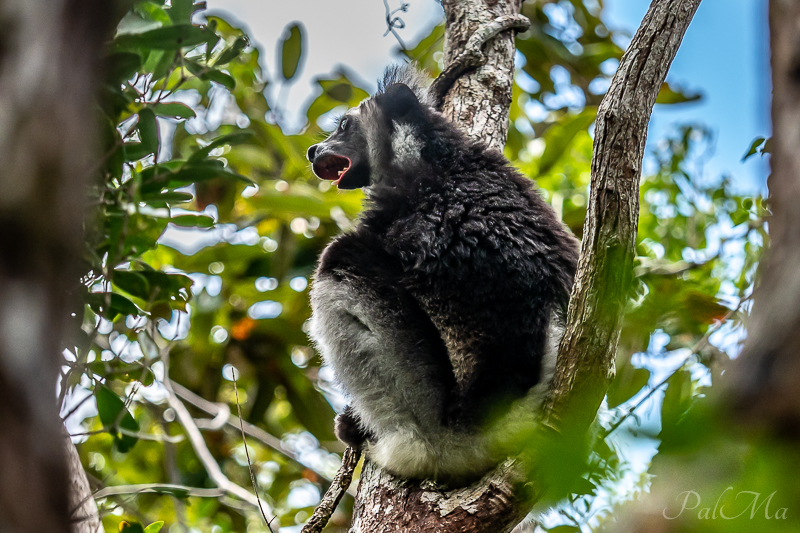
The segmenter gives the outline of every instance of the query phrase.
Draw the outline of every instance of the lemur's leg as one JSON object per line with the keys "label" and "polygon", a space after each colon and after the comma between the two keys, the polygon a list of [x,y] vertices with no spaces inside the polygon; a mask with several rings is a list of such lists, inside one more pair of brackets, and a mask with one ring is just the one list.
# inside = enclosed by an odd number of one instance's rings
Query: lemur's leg
{"label": "lemur's leg", "polygon": [[366,440],[376,438],[362,428],[359,423],[357,416],[351,406],[347,406],[343,412],[337,415],[335,422],[335,434],[340,441],[347,445],[357,449],[361,449]]}
{"label": "lemur's leg", "polygon": [[358,234],[347,234],[330,245],[322,257],[311,292],[313,315],[311,334],[324,360],[335,372],[336,380],[350,401],[351,416],[344,417],[340,434],[343,441],[357,443],[364,440],[352,426],[359,427],[379,440],[388,433],[403,430],[411,433],[428,434],[437,432],[445,417],[446,400],[454,385],[453,371],[444,345],[438,332],[414,299],[402,287],[402,270],[396,260]]}

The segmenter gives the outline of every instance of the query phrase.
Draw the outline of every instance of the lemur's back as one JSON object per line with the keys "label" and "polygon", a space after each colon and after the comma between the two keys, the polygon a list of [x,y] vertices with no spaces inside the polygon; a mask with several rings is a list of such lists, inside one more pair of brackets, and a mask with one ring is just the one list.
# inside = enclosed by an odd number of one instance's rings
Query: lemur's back
{"label": "lemur's back", "polygon": [[[337,435],[350,444],[361,445],[364,440],[372,459],[400,476],[465,481],[480,475],[500,459],[491,450],[497,435],[485,432],[488,426],[507,415],[514,401],[537,396],[548,383],[560,334],[560,319],[567,302],[577,260],[577,245],[547,204],[532,189],[532,183],[512,169],[502,155],[467,140],[439,114],[423,104],[405,84],[386,84],[382,92],[347,113],[330,139],[308,150],[318,176],[338,178],[340,187],[368,186],[369,205],[354,231],[335,240],[323,253],[312,290],[313,336],[326,362],[331,365],[351,405],[337,421]],[[513,415],[534,419],[534,403],[513,409]]]}

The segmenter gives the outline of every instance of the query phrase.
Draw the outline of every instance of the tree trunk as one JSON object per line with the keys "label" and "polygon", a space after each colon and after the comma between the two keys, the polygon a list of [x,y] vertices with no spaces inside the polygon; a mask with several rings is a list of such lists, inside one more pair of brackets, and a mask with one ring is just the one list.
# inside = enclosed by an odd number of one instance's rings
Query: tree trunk
{"label": "tree trunk", "polygon": [[6,0],[0,4],[0,23],[5,31],[0,49],[0,159],[3,165],[0,181],[0,393],[0,531],[66,533],[71,529],[67,488],[69,477],[62,430],[54,395],[66,331],[77,326],[69,312],[80,310],[75,306],[83,245],[82,232],[83,202],[94,145],[94,102],[100,47],[112,20],[109,3],[102,0]]}
{"label": "tree trunk", "polygon": [[[473,72],[459,78],[445,97],[442,113],[474,139],[484,140],[491,147],[502,151],[506,141],[508,126],[508,115],[512,97],[515,45],[513,32],[507,30],[485,45],[485,64]],[[522,0],[443,0],[446,21],[444,47],[444,62],[446,66],[452,63],[464,48],[470,37],[478,28],[501,16],[519,14]]]}
{"label": "tree trunk", "polygon": [[769,220],[770,245],[766,258],[762,263],[744,351],[734,368],[738,402],[735,410],[737,418],[744,415],[753,423],[770,427],[779,434],[796,439],[800,438],[800,397],[797,393],[797,384],[800,380],[800,248],[800,138],[800,2],[785,0],[771,0],[769,4],[770,37],[772,57],[772,124],[773,128],[769,203],[772,216]]}
{"label": "tree trunk", "polygon": [[[577,419],[579,428],[587,429],[613,375],[614,358],[630,281],[638,218],[638,189],[648,121],[659,90],[700,0],[654,0],[622,61],[598,113],[592,167],[592,187],[577,277],[570,303],[567,329],[561,345],[556,377],[544,412],[548,424],[560,428],[567,414]],[[519,491],[521,475],[513,460],[509,460],[474,486],[447,492],[436,490],[430,483],[399,480],[367,461],[362,472],[351,532],[380,533],[394,531],[440,532],[506,532],[513,528],[545,490],[534,481],[526,486],[524,502]],[[505,142],[513,76],[514,42],[511,33],[503,33],[486,45],[486,65],[457,80],[444,100],[443,113],[473,138],[484,139],[493,148],[502,149]],[[502,15],[518,13],[520,1],[471,0],[466,2],[444,1],[446,20],[445,45],[445,67],[459,55],[459,49],[477,28]]]}
{"label": "tree trunk", "polygon": [[67,465],[69,473],[69,483],[67,491],[69,500],[70,520],[72,524],[72,533],[103,533],[102,521],[99,515],[97,505],[92,493],[88,478],[83,468],[77,450],[65,428],[62,426],[62,435],[67,457]]}

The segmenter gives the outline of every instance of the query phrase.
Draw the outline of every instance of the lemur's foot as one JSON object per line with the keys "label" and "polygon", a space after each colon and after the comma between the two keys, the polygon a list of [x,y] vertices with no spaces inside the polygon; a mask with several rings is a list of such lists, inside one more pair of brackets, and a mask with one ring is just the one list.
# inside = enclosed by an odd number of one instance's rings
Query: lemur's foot
{"label": "lemur's foot", "polygon": [[349,405],[342,413],[338,414],[335,420],[335,433],[338,439],[347,445],[357,449],[361,449],[365,441],[369,438],[369,434],[362,429],[358,423],[357,416]]}

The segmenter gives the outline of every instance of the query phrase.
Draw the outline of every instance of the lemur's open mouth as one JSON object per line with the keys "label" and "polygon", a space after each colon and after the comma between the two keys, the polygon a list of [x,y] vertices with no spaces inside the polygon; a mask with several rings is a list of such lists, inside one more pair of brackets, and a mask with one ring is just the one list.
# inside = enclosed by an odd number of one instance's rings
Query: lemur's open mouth
{"label": "lemur's open mouth", "polygon": [[351,166],[351,161],[349,158],[332,154],[328,154],[321,157],[316,160],[313,165],[313,171],[319,178],[327,180],[332,180],[338,183],[349,169]]}

